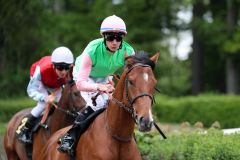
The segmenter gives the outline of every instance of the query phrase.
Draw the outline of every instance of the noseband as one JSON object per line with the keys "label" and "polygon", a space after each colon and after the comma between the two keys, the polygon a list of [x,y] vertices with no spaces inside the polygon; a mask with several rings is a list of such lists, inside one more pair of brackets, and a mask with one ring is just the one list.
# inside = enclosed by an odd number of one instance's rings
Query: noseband
{"label": "noseband", "polygon": [[149,67],[151,66],[144,64],[139,64],[141,63],[134,65],[126,72],[125,85],[125,95],[127,99],[128,103],[127,105],[113,97],[112,100],[117,103],[119,107],[121,107],[131,114],[132,117],[135,123],[138,124],[137,118],[137,114],[135,108],[133,106],[134,102],[139,98],[146,96],[148,96],[151,100],[153,104],[153,96],[151,94],[147,93],[142,93],[137,95],[133,98],[131,98],[129,97],[128,84],[129,80],[128,79],[128,75],[134,68],[139,67]]}

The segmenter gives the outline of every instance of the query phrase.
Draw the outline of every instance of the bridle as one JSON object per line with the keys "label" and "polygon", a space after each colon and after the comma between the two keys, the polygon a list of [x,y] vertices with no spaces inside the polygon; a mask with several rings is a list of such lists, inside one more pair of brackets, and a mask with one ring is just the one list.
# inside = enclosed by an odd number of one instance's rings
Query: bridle
{"label": "bridle", "polygon": [[151,100],[153,104],[153,95],[148,93],[144,93],[144,92],[137,95],[133,98],[131,98],[129,97],[128,84],[129,80],[128,79],[128,75],[134,68],[139,67],[150,67],[150,66],[145,64],[137,63],[137,64],[132,66],[126,73],[125,84],[125,96],[128,102],[128,104],[126,104],[113,97],[112,98],[113,101],[118,104],[118,106],[122,108],[131,114],[132,117],[135,123],[138,124],[137,116],[138,118],[138,116],[134,107],[133,106],[134,102],[139,98],[146,96],[148,96]]}
{"label": "bridle", "polygon": [[[68,109],[64,109],[61,107],[56,107],[56,109],[68,115],[68,116],[72,116],[70,117],[76,118],[78,114],[76,111],[73,111]],[[68,82],[70,86],[70,90],[75,84],[74,80],[71,80]],[[69,95],[68,93],[69,99],[71,99],[72,102],[73,100],[73,95],[71,94],[73,94],[71,91]],[[71,104],[70,108],[81,108],[79,107],[74,106],[74,104],[73,103],[69,103]],[[63,89],[62,90],[63,92]]]}

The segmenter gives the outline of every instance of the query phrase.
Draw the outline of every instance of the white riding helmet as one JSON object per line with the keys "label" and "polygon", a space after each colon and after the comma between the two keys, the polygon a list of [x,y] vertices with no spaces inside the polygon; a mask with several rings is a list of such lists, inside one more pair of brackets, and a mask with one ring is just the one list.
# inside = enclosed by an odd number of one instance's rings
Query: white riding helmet
{"label": "white riding helmet", "polygon": [[105,32],[109,32],[114,31],[121,32],[125,34],[127,34],[126,26],[124,21],[119,17],[115,15],[111,15],[113,16],[110,16],[104,19],[101,25],[100,30],[101,35]]}
{"label": "white riding helmet", "polygon": [[62,63],[73,64],[74,60],[74,58],[72,52],[66,47],[62,47],[64,46],[60,47],[59,47],[55,49],[52,53],[51,59],[52,63]]}

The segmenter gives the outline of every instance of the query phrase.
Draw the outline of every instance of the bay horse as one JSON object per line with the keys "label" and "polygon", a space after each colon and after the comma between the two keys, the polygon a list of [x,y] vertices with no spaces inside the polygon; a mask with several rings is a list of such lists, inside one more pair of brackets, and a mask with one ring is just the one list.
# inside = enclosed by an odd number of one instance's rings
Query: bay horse
{"label": "bay horse", "polygon": [[84,160],[142,160],[141,155],[134,139],[134,132],[135,124],[137,124],[139,130],[143,132],[150,131],[153,123],[152,108],[154,88],[157,82],[153,73],[153,69],[159,57],[159,52],[150,58],[144,54],[137,54],[134,56],[130,56],[125,59],[125,65],[124,70],[117,85],[112,98],[109,102],[107,109],[98,116],[89,127],[81,136],[78,142],[76,149],[75,157],[71,157],[67,154],[57,151],[58,141],[69,128],[70,127],[64,128],[58,131],[50,138],[42,151],[39,160],[67,160],[71,159]]}
{"label": "bay horse", "polygon": [[[66,84],[62,90],[62,95],[60,99],[58,104],[58,108],[55,109],[53,113],[48,119],[46,123],[49,128],[45,130],[42,126],[38,130],[33,136],[33,141],[32,148],[33,146],[32,159],[37,160],[39,156],[39,153],[43,147],[49,137],[56,131],[73,123],[75,114],[86,105],[85,101],[78,90],[73,79]],[[16,137],[15,132],[21,121],[26,115],[30,113],[31,109],[30,108],[17,112],[11,119],[8,124],[4,137],[4,146],[8,160],[28,160],[27,150],[25,144],[18,141]]]}

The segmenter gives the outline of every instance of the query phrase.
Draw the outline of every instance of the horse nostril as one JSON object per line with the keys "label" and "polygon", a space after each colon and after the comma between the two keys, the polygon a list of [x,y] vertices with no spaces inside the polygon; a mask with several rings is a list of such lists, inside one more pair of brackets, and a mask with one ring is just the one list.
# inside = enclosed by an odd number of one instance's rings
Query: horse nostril
{"label": "horse nostril", "polygon": [[151,129],[153,122],[149,120],[151,119],[148,118],[140,117],[139,120],[140,127],[144,130],[147,131]]}
{"label": "horse nostril", "polygon": [[140,117],[139,120],[140,124],[143,120],[143,117]]}
{"label": "horse nostril", "polygon": [[149,118],[147,118],[141,117],[140,120],[141,121],[144,123],[150,123],[150,122]]}

